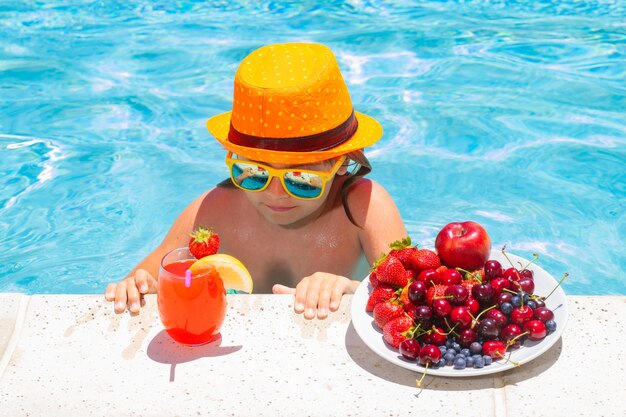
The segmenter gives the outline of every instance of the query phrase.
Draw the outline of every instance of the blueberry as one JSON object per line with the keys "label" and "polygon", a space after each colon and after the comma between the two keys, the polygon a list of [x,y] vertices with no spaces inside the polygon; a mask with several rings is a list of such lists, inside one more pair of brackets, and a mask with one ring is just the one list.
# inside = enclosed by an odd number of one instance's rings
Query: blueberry
{"label": "blueberry", "polygon": [[447,351],[447,349],[445,345],[442,345],[438,347],[442,355],[443,356]]}
{"label": "blueberry", "polygon": [[460,370],[465,369],[467,365],[466,362],[465,358],[456,358],[453,365],[454,367],[454,369],[458,369]]}
{"label": "blueberry", "polygon": [[455,350],[456,349],[450,348],[445,352],[448,353],[453,353],[451,354],[455,355],[459,352]]}
{"label": "blueberry", "polygon": [[[515,307],[520,307],[522,304],[522,298],[518,295],[514,295],[516,296],[511,297],[511,304]],[[503,305],[505,304],[504,302]]]}
{"label": "blueberry", "polygon": [[529,300],[526,304],[528,307],[534,310],[534,309],[538,307],[537,306],[536,302],[532,300]]}
{"label": "blueberry", "polygon": [[442,358],[436,363],[436,367],[438,368],[443,367],[446,365],[446,361]]}
{"label": "blueberry", "polygon": [[482,345],[478,342],[474,342],[470,345],[469,349],[472,354],[478,354],[482,352]]}
{"label": "blueberry", "polygon": [[479,369],[484,367],[485,363],[483,358],[479,356],[480,357],[475,358],[473,367]]}
{"label": "blueberry", "polygon": [[452,347],[456,352],[460,352],[462,348],[461,347],[459,343],[458,342],[454,342],[452,346]]}
{"label": "blueberry", "polygon": [[511,303],[505,302],[501,304],[500,309],[503,314],[508,315],[512,312],[513,308],[513,306]]}
{"label": "blueberry", "polygon": [[466,366],[471,368],[472,367],[474,366],[474,361],[475,363],[474,357],[470,356],[468,357],[466,357]]}
{"label": "blueberry", "polygon": [[555,321],[553,320],[548,320],[545,322],[546,330],[549,332],[547,333],[551,333],[555,331],[557,327],[557,325]]}
{"label": "blueberry", "polygon": [[463,348],[460,353],[464,356],[467,357],[471,356],[470,355],[470,350],[467,348]]}
{"label": "blueberry", "polygon": [[493,361],[493,358],[491,356],[487,355],[483,355],[484,365],[491,365]]}
{"label": "blueberry", "polygon": [[446,339],[445,346],[448,348],[452,348],[452,346],[454,342],[453,340],[449,338],[450,339]]}
{"label": "blueberry", "polygon": [[444,356],[443,358],[445,362],[445,365],[449,366],[453,365],[455,359],[455,355],[450,353],[451,352],[447,352]]}

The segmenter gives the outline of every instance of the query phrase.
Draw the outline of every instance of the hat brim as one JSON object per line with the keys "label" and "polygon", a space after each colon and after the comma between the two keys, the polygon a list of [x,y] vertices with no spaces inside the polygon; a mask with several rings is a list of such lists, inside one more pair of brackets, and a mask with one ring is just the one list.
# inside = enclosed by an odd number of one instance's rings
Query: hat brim
{"label": "hat brim", "polygon": [[381,138],[383,132],[382,127],[374,118],[355,111],[355,116],[358,122],[358,129],[352,137],[336,147],[321,151],[294,152],[278,151],[240,146],[232,143],[228,137],[230,126],[231,112],[227,112],[212,117],[206,121],[206,125],[210,133],[228,150],[239,156],[257,161],[281,164],[302,164],[318,162],[340,156],[356,150],[371,146]]}

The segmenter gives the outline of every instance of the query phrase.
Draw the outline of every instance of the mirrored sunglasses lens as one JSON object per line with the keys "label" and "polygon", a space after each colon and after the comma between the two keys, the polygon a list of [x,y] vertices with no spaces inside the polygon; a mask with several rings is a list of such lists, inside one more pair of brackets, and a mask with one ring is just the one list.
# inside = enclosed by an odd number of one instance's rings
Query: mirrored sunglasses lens
{"label": "mirrored sunglasses lens", "polygon": [[262,188],[266,185],[269,176],[267,171],[261,167],[253,164],[243,163],[234,163],[231,169],[232,179],[241,187],[248,190],[258,190]]}
{"label": "mirrored sunglasses lens", "polygon": [[323,181],[319,175],[303,172],[292,171],[286,173],[284,177],[284,182],[288,191],[294,195],[301,198],[315,198],[321,196]]}

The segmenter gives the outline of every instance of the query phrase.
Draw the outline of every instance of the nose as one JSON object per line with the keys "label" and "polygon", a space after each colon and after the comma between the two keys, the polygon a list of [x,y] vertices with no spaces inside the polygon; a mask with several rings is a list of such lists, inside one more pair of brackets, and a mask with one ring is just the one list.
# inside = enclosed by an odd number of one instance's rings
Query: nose
{"label": "nose", "polygon": [[279,178],[273,177],[272,177],[270,181],[270,183],[265,190],[267,192],[274,196],[279,197],[289,197],[289,194],[285,191]]}

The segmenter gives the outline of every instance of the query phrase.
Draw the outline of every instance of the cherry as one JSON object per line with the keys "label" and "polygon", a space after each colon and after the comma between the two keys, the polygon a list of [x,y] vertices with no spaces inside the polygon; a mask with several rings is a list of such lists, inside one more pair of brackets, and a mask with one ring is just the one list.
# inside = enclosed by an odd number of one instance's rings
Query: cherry
{"label": "cherry", "polygon": [[497,309],[491,309],[486,313],[486,317],[494,319],[499,327],[502,327],[508,324],[508,319],[506,315],[499,310]]}
{"label": "cherry", "polygon": [[512,289],[516,290],[520,290],[523,291],[528,294],[533,294],[534,292],[535,287],[534,280],[526,277],[524,277],[520,279],[520,280],[512,282]]}
{"label": "cherry", "polygon": [[478,335],[485,339],[495,339],[499,336],[500,328],[495,319],[487,317],[481,320],[478,325],[477,331]]}
{"label": "cherry", "polygon": [[433,363],[437,363],[441,358],[441,352],[439,348],[431,344],[427,344],[422,347],[419,352],[419,363],[423,365]]}
{"label": "cherry", "polygon": [[438,346],[444,345],[447,339],[447,334],[440,328],[433,326],[431,330],[422,337],[422,339],[425,344],[429,344],[433,345]]}
{"label": "cherry", "polygon": [[418,341],[414,339],[410,338],[402,341],[399,346],[399,351],[404,358],[410,360],[416,360],[419,355],[419,352],[421,347]]}
{"label": "cherry", "polygon": [[431,306],[433,314],[438,317],[444,317],[448,316],[451,311],[453,307],[447,299],[443,298],[435,298],[432,302],[432,306]]}
{"label": "cherry", "polygon": [[459,332],[459,334],[457,338],[458,343],[463,346],[466,347],[470,346],[473,342],[477,341],[478,337],[477,332],[472,329],[464,329]]}
{"label": "cherry", "polygon": [[479,302],[475,299],[470,297],[471,298],[468,298],[465,305],[469,310],[472,315],[476,315],[480,310],[480,306]]}
{"label": "cherry", "polygon": [[510,321],[515,324],[521,326],[527,321],[531,320],[534,315],[533,311],[529,306],[522,305],[522,306],[514,308],[510,315]]}
{"label": "cherry", "polygon": [[416,305],[420,304],[424,301],[427,290],[427,285],[422,281],[416,280],[411,283],[408,288],[408,296],[411,302]]}
{"label": "cherry", "polygon": [[445,285],[449,285],[449,286],[453,285],[460,284],[462,280],[462,276],[460,272],[455,269],[449,268],[442,272],[439,277],[439,283]]}
{"label": "cherry", "polygon": [[458,306],[453,308],[449,316],[450,319],[453,323],[458,325],[460,329],[465,329],[469,327],[473,320],[468,308],[465,306]]}
{"label": "cherry", "polygon": [[545,338],[547,331],[545,323],[540,320],[530,320],[525,322],[523,326],[524,330],[528,333],[528,339],[535,341]]}
{"label": "cherry", "polygon": [[523,269],[520,273],[522,274],[522,276],[530,279],[534,279],[534,274],[532,270],[527,269]]}
{"label": "cherry", "polygon": [[417,280],[423,282],[429,287],[433,285],[433,283],[437,283],[439,280],[439,273],[434,269],[425,269],[427,270],[422,270],[419,274],[417,278]]}
{"label": "cherry", "polygon": [[499,359],[505,356],[506,351],[506,347],[504,343],[498,340],[488,340],[483,343],[482,352],[483,355],[488,355],[494,359]]}
{"label": "cherry", "polygon": [[501,329],[500,334],[500,339],[508,344],[511,340],[515,339],[516,340],[509,345],[515,349],[521,346],[521,342],[518,336],[522,334],[522,330],[521,327],[515,324],[508,324]]}
{"label": "cherry", "polygon": [[484,265],[485,280],[489,281],[497,277],[501,276],[503,271],[502,266],[500,262],[496,260],[487,260]]}
{"label": "cherry", "polygon": [[497,295],[506,289],[510,289],[511,287],[511,281],[501,276],[493,279],[489,281],[490,284],[494,289]]}
{"label": "cherry", "polygon": [[415,316],[414,320],[420,327],[425,328],[430,327],[430,320],[432,316],[432,312],[431,308],[426,305],[420,305],[415,307]]}
{"label": "cherry", "polygon": [[554,319],[554,315],[553,311],[544,306],[543,307],[539,307],[535,308],[534,313],[534,317],[539,320],[540,320],[545,323],[546,321]]}
{"label": "cherry", "polygon": [[465,303],[469,296],[469,292],[465,286],[457,284],[453,284],[446,288],[445,292],[445,296],[449,298],[450,303],[457,306],[465,304]]}
{"label": "cherry", "polygon": [[517,281],[522,278],[522,276],[520,272],[515,268],[514,267],[510,267],[503,272],[503,277],[508,279],[511,281]]}
{"label": "cherry", "polygon": [[504,291],[499,294],[497,294],[496,298],[496,302],[499,307],[504,303],[511,303],[512,297],[513,299],[513,294],[509,292]]}
{"label": "cherry", "polygon": [[492,300],[495,295],[495,290],[490,283],[486,282],[485,283],[477,284],[472,287],[472,296],[482,304],[489,304]]}
{"label": "cherry", "polygon": [[540,307],[544,307],[546,306],[544,300],[540,298],[534,298],[533,301],[535,302],[536,308]]}

